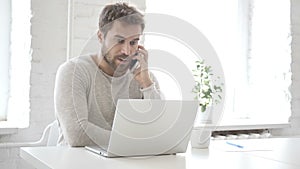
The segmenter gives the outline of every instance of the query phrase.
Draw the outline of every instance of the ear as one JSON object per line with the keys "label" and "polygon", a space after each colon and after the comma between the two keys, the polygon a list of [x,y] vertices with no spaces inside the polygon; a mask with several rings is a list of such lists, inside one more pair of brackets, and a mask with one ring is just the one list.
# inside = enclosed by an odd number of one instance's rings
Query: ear
{"label": "ear", "polygon": [[99,30],[98,29],[97,35],[100,43],[104,42],[103,41],[103,37],[104,37],[103,33]]}

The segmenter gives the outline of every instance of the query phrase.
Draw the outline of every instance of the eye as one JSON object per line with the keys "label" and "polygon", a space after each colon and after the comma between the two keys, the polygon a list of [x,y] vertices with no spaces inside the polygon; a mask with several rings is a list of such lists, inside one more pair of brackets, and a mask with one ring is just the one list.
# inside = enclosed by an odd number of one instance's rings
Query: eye
{"label": "eye", "polygon": [[126,41],[123,39],[117,39],[117,43],[122,44]]}
{"label": "eye", "polygon": [[138,42],[138,40],[132,40],[134,41],[130,41],[130,45],[136,45]]}

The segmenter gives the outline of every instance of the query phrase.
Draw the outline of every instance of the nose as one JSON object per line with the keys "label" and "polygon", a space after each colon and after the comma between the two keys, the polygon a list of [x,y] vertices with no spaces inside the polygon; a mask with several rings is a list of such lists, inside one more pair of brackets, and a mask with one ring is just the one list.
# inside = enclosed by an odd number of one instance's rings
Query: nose
{"label": "nose", "polygon": [[130,53],[130,44],[126,43],[124,43],[123,45],[122,43],[121,53],[125,55],[129,55]]}

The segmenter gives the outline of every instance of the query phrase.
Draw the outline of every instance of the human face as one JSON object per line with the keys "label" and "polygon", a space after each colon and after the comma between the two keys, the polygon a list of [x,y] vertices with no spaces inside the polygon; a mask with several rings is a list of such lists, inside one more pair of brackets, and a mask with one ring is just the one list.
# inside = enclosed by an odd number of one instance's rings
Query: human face
{"label": "human face", "polygon": [[117,21],[116,20],[113,24],[112,28],[108,31],[106,35],[101,42],[102,44],[101,53],[103,58],[102,67],[107,74],[112,75],[120,75],[124,74],[128,70],[130,63],[131,59],[138,49],[138,45],[140,34],[141,36],[142,30],[141,25],[133,25]]}

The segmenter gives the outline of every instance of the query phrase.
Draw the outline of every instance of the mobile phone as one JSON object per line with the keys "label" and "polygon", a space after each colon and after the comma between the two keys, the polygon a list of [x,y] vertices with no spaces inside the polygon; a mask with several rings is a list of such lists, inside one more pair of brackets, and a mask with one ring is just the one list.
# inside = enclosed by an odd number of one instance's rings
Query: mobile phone
{"label": "mobile phone", "polygon": [[[130,67],[129,68],[131,72],[132,72],[139,67],[139,61],[137,59],[133,59],[130,64]],[[138,55],[138,52],[137,52],[133,55]]]}

